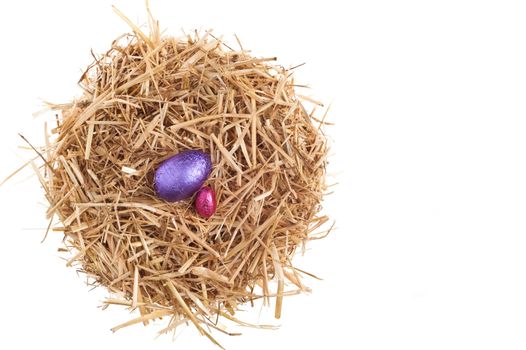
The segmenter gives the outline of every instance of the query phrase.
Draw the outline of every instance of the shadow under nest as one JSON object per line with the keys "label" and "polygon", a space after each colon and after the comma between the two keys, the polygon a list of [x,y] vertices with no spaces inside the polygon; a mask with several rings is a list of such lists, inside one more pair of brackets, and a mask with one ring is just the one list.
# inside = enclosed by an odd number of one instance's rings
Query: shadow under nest
{"label": "shadow under nest", "polygon": [[[302,102],[317,103],[296,95],[291,71],[271,63],[276,58],[254,58],[245,50],[234,51],[209,33],[178,38],[161,38],[158,26],[153,26],[148,36],[133,25],[134,33],[118,38],[107,53],[97,58],[81,77],[82,96],[72,103],[52,106],[60,112],[48,143],[41,153],[47,161],[41,169],[40,178],[50,204],[48,217],[58,216],[61,225],[54,230],[63,231],[67,249],[72,255],[67,264],[77,266],[96,282],[119,296],[105,302],[139,309],[140,316],[113,329],[162,317],[169,317],[166,332],[189,320],[204,334],[215,342],[206,327],[216,328],[215,317],[220,316],[247,325],[233,316],[240,305],[263,297],[268,305],[270,297],[276,297],[275,317],[280,318],[282,297],[308,290],[301,281],[305,272],[293,267],[291,259],[298,247],[303,247],[306,241],[324,236],[314,234],[329,218],[319,214],[325,186],[327,142],[321,128],[323,123],[305,110]],[[206,184],[215,189],[218,201],[217,213],[208,220],[195,214],[191,200],[171,203],[159,199],[152,187],[153,172],[160,162],[186,149],[202,150],[212,156],[213,170]]]}

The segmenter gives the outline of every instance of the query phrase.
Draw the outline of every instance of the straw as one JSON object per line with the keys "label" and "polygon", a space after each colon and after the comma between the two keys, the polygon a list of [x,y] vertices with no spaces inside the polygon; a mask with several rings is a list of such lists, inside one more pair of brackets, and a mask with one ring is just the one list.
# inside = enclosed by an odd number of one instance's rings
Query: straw
{"label": "straw", "polygon": [[[195,33],[182,38],[161,37],[158,22],[150,18],[150,35],[144,32],[116,10],[134,31],[117,39],[106,53],[96,58],[79,80],[84,94],[74,102],[51,106],[61,112],[48,145],[38,153],[45,163],[40,168],[49,206],[48,217],[57,216],[61,224],[54,231],[64,232],[67,251],[71,254],[67,265],[74,265],[93,279],[93,283],[106,288],[114,295],[106,301],[106,305],[121,305],[139,310],[140,316],[113,329],[169,316],[167,332],[188,319],[203,334],[216,344],[209,329],[219,329],[214,320],[218,315],[243,325],[249,325],[233,316],[240,306],[254,300],[276,298],[275,315],[281,317],[284,296],[310,290],[300,280],[305,273],[290,264],[295,251],[311,238],[320,238],[312,232],[329,220],[320,213],[325,186],[327,142],[320,128],[325,119],[316,120],[303,104],[321,104],[313,98],[297,96],[291,70],[272,64],[276,57],[253,57],[243,49],[235,51],[209,33]],[[211,154],[214,167],[207,184],[216,190],[218,202],[217,213],[209,219],[200,218],[194,211],[191,200],[172,203],[157,198],[152,185],[153,172],[161,161],[186,149],[201,150]]]}

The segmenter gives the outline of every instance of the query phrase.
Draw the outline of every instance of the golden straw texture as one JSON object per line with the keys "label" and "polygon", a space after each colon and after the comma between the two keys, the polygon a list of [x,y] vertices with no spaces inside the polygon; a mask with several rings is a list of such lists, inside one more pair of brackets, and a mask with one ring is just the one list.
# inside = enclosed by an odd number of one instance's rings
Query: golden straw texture
{"label": "golden straw texture", "polygon": [[[293,267],[290,260],[297,249],[310,239],[324,236],[329,230],[320,233],[319,228],[329,219],[319,213],[324,191],[327,143],[321,128],[324,120],[318,121],[302,106],[305,101],[296,94],[290,70],[271,64],[276,58],[254,58],[245,50],[234,51],[210,34],[194,34],[181,38],[161,37],[158,24],[151,19],[150,34],[146,34],[126,19],[135,33],[119,37],[108,52],[97,58],[81,77],[82,97],[71,103],[52,106],[60,111],[50,144],[43,152],[46,162],[41,171],[41,179],[49,204],[48,217],[58,216],[67,248],[72,253],[68,265],[72,264],[117,295],[106,302],[139,309],[141,316],[113,329],[162,317],[171,318],[165,331],[173,330],[180,323],[188,321],[218,345],[210,334],[209,327],[221,330],[215,324],[215,317],[220,316],[247,325],[233,316],[239,305],[260,298],[268,304],[271,297],[276,297],[276,318],[280,316],[283,296],[307,290],[300,279],[306,273]],[[160,162],[186,149],[202,150],[211,154],[214,169],[206,184],[214,188],[217,194],[218,210],[209,220],[195,214],[191,200],[174,203],[165,202],[157,197],[152,186],[153,171]]]}

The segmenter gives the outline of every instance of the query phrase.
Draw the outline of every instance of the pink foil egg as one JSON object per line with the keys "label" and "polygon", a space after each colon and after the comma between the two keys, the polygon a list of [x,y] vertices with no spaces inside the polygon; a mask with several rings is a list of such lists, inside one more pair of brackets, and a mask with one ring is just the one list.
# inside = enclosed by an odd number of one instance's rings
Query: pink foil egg
{"label": "pink foil egg", "polygon": [[215,213],[216,209],[216,199],[215,192],[212,188],[207,186],[200,189],[197,193],[195,200],[195,208],[197,213],[202,216],[206,218],[210,217]]}

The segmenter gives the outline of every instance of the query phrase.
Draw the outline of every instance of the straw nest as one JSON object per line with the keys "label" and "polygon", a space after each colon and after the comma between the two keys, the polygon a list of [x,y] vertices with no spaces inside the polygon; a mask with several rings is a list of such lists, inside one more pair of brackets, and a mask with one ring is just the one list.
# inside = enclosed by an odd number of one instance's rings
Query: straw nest
{"label": "straw nest", "polygon": [[[319,213],[325,186],[327,143],[319,121],[304,108],[305,99],[311,104],[316,102],[296,95],[291,70],[271,64],[276,58],[255,58],[243,49],[235,51],[209,33],[188,35],[182,38],[161,37],[158,24],[152,20],[148,36],[126,18],[134,32],[114,41],[109,51],[94,60],[79,80],[84,94],[72,103],[52,106],[60,110],[49,142],[42,152],[45,162],[40,175],[50,206],[47,215],[59,218],[60,224],[56,229],[65,234],[65,249],[71,254],[67,265],[74,265],[90,277],[94,284],[106,287],[114,295],[105,303],[127,306],[140,312],[140,316],[113,329],[164,317],[170,320],[163,332],[171,331],[178,325],[189,321],[216,344],[210,332],[219,316],[248,325],[234,316],[240,305],[262,297],[267,305],[275,297],[275,317],[280,318],[283,296],[308,290],[301,281],[304,272],[291,265],[292,255],[309,240],[327,234],[318,230],[328,219]],[[206,184],[214,188],[218,199],[217,213],[209,219],[200,218],[194,211],[191,200],[174,203],[165,202],[157,197],[152,186],[153,171],[160,162],[185,149],[201,150],[211,154],[213,171]]]}

